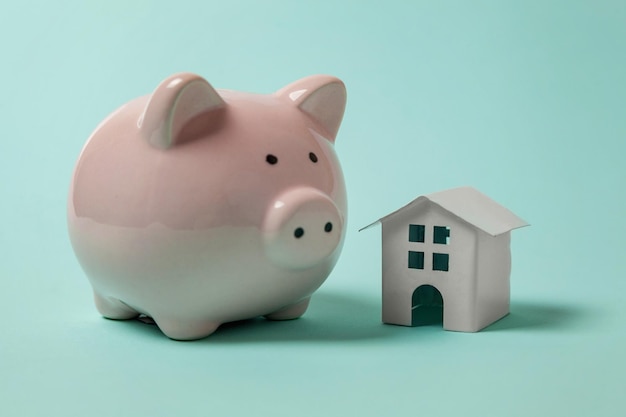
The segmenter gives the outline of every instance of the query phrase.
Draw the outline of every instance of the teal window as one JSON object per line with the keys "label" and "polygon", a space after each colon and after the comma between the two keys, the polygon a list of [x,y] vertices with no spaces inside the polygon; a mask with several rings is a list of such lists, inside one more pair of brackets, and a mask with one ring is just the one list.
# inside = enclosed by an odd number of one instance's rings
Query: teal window
{"label": "teal window", "polygon": [[424,253],[422,252],[417,252],[409,251],[408,256],[408,267],[414,269],[424,269]]}
{"label": "teal window", "polygon": [[423,225],[415,225],[411,224],[410,226],[409,224],[409,241],[412,242],[425,242],[425,226]]}
{"label": "teal window", "polygon": [[449,244],[450,230],[448,227],[442,226],[434,226],[433,243],[438,244]]}
{"label": "teal window", "polygon": [[437,253],[433,253],[433,270],[442,271],[448,271],[449,269],[449,254]]}

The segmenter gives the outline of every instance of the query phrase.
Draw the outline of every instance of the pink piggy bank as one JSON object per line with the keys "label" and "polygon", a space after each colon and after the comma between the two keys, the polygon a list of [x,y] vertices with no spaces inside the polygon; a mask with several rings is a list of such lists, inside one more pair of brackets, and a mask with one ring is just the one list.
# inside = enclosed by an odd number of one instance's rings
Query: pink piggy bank
{"label": "pink piggy bank", "polygon": [[346,192],[342,173],[333,145],[343,116],[347,94],[342,81],[330,76],[312,76],[293,82],[270,96],[216,89],[200,76],[184,72],[164,80],[150,96],[140,97],[122,106],[97,127],[80,154],[73,176],[68,204],[69,233],[75,253],[93,288],[96,307],[103,316],[113,319],[130,319],[142,314],[152,317],[163,333],[173,339],[188,340],[206,337],[215,331],[220,324],[260,316],[275,320],[295,319],[305,312],[312,293],[323,283],[337,262],[343,243],[347,209]]}

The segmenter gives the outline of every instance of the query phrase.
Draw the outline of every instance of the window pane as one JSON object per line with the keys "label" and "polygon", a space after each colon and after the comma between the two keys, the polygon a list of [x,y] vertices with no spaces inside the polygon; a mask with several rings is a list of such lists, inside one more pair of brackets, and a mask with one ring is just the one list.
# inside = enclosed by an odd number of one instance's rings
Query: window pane
{"label": "window pane", "polygon": [[438,244],[449,244],[448,239],[450,235],[450,231],[448,227],[442,226],[434,226],[434,228],[433,243]]}
{"label": "window pane", "polygon": [[409,241],[412,242],[424,242],[425,240],[424,235],[425,237],[425,226],[423,225],[410,225],[409,228]]}
{"label": "window pane", "polygon": [[408,262],[408,267],[414,269],[424,269],[424,253],[422,252],[417,252],[409,251]]}
{"label": "window pane", "polygon": [[433,253],[433,270],[446,271],[448,271],[449,263],[449,254],[435,253]]}

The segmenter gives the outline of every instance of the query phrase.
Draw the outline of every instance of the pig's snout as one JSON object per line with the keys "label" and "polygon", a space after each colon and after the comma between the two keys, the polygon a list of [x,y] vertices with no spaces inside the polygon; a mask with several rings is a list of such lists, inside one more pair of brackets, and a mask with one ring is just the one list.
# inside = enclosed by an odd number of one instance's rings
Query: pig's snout
{"label": "pig's snout", "polygon": [[322,261],[333,253],[341,241],[343,230],[343,219],[338,209],[332,200],[325,194],[314,188],[303,187],[291,189],[278,196],[272,203],[268,209],[264,224],[264,239],[268,256],[277,264],[292,268],[307,268],[315,265]]}

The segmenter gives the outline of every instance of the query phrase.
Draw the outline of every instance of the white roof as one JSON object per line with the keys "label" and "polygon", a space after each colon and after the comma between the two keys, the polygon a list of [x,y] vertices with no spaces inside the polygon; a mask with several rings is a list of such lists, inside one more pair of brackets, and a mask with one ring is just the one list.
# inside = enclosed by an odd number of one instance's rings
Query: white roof
{"label": "white roof", "polygon": [[455,216],[491,235],[496,236],[517,228],[528,226],[526,222],[507,209],[472,187],[460,187],[418,197],[406,205],[361,229],[362,230],[389,219],[398,213],[406,209],[420,205],[426,201],[430,201]]}

